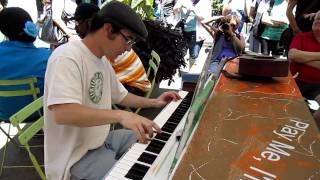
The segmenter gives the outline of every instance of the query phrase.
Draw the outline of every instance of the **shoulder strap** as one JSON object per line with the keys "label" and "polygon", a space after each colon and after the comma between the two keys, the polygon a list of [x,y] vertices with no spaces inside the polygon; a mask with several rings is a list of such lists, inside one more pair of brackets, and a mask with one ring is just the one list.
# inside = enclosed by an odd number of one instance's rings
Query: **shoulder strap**
{"label": "shoulder strap", "polygon": [[275,3],[275,0],[270,0],[269,3],[269,9],[267,11],[269,14],[270,15],[272,10]]}

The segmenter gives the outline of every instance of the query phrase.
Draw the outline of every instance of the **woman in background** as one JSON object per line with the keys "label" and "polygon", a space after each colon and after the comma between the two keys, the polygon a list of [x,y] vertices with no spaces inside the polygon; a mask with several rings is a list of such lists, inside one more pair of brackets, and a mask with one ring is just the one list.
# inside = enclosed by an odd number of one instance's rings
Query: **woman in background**
{"label": "woman in background", "polygon": [[[21,8],[15,7],[4,8],[0,13],[0,31],[10,40],[6,40],[0,43],[0,55],[1,59],[0,68],[0,80],[6,80],[23,79],[25,78],[36,77],[38,81],[37,85],[40,89],[39,97],[43,95],[44,77],[48,58],[51,54],[51,50],[46,48],[37,48],[33,44],[38,34],[37,26],[33,23],[30,15],[26,11]],[[29,96],[23,96],[19,97],[0,97],[0,119],[8,120],[11,115],[15,113],[23,107],[33,101],[33,97]],[[0,87],[3,88],[8,89],[11,87]]]}

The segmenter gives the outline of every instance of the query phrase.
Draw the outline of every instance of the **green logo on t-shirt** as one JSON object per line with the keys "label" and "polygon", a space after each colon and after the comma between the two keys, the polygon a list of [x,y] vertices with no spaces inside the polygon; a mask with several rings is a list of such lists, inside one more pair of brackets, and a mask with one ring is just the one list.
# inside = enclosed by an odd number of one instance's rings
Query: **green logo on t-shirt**
{"label": "green logo on t-shirt", "polygon": [[93,79],[92,77],[90,83],[89,92],[90,100],[95,103],[97,103],[101,100],[102,96],[103,88],[103,74],[101,72],[97,72],[96,74],[95,72]]}

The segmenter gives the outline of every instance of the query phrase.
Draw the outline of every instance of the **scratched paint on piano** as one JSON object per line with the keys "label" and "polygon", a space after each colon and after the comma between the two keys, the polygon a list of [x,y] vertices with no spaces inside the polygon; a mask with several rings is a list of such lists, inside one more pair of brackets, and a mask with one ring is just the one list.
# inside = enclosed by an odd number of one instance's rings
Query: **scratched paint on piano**
{"label": "scratched paint on piano", "polygon": [[275,81],[263,82],[240,81],[222,76],[215,89],[214,95],[209,101],[206,108],[197,130],[174,176],[174,179],[259,179],[267,178],[274,179],[320,179],[320,144],[319,131],[295,83],[291,76],[287,78],[275,78]]}

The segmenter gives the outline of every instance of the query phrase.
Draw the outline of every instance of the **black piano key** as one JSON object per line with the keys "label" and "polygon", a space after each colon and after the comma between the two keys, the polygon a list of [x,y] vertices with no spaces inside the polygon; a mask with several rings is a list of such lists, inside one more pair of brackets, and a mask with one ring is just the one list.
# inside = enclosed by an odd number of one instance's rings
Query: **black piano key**
{"label": "black piano key", "polygon": [[134,172],[128,172],[125,176],[126,178],[134,180],[142,180],[144,176],[140,175],[134,174]]}
{"label": "black piano key", "polygon": [[164,142],[154,139],[153,139],[147,147],[146,150],[152,152],[157,153],[155,154],[159,154],[164,146],[165,144]]}
{"label": "black piano key", "polygon": [[156,146],[162,148],[165,144],[166,143],[155,139],[153,139],[148,146]]}
{"label": "black piano key", "polygon": [[157,157],[158,156],[149,153],[143,152],[138,159],[138,161],[140,161],[151,165]]}
{"label": "black piano key", "polygon": [[135,163],[130,169],[126,175],[125,177],[132,179],[143,179],[143,178],[149,169],[149,167],[138,163]]}
{"label": "black piano key", "polygon": [[181,118],[175,116],[171,116],[168,120],[170,120],[180,122],[181,120]]}
{"label": "black piano key", "polygon": [[171,115],[174,116],[179,117],[183,117],[186,112],[175,112]]}
{"label": "black piano key", "polygon": [[148,146],[146,149],[146,151],[153,152],[151,153],[159,154],[161,152],[162,148],[160,148],[152,146]]}
{"label": "black piano key", "polygon": [[171,135],[167,133],[163,132],[161,133],[156,135],[154,138],[157,139],[164,141],[168,141],[168,139],[169,139]]}
{"label": "black piano key", "polygon": [[130,168],[132,169],[139,172],[146,174],[146,173],[149,169],[151,167],[137,163],[136,163]]}
{"label": "black piano key", "polygon": [[139,176],[144,176],[147,172],[149,169],[149,167],[138,163],[135,163],[130,169],[128,172],[129,174],[129,172],[135,174]]}
{"label": "black piano key", "polygon": [[177,126],[178,125],[174,125],[167,123],[161,128],[161,130],[166,132],[173,133]]}
{"label": "black piano key", "polygon": [[187,111],[178,111],[180,112],[177,111],[173,113],[172,116],[176,116],[183,117],[186,112]]}
{"label": "black piano key", "polygon": [[181,120],[170,119],[168,121],[176,124],[180,124],[179,123]]}
{"label": "black piano key", "polygon": [[162,129],[163,127],[168,128],[169,128],[174,130],[177,126],[179,124],[175,123],[172,123],[168,121],[163,125]]}

